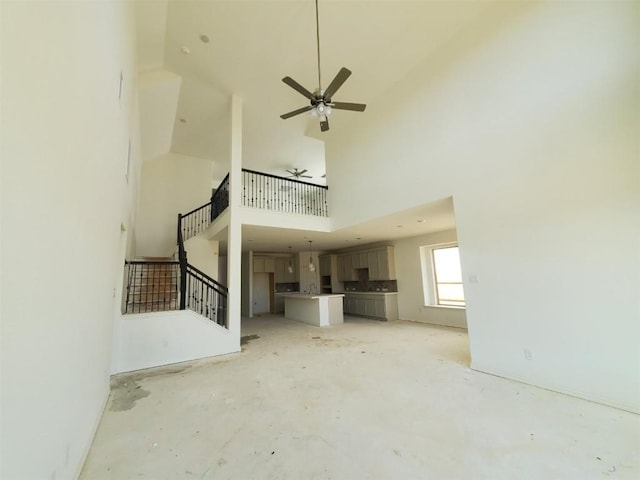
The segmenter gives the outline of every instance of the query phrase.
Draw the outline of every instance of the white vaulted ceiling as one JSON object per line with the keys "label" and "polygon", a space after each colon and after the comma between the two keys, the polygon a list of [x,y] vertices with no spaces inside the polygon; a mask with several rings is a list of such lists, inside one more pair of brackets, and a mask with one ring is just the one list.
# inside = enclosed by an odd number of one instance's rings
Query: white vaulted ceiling
{"label": "white vaulted ceiling", "polygon": [[[356,126],[358,121],[376,110],[379,99],[394,95],[394,86],[430,57],[446,52],[448,42],[490,14],[494,1],[358,0],[319,0],[322,85],[324,89],[342,66],[354,72],[333,98],[337,101],[367,103],[366,112],[336,111],[330,118],[331,131],[321,134],[317,120],[306,113],[283,121],[279,116],[308,104],[307,99],[280,81],[288,75],[313,92],[318,86],[314,0],[170,0],[136,1],[138,29],[138,62],[142,77],[159,68],[174,73],[182,79],[173,124],[160,135],[149,124],[141,125],[142,139],[149,138],[159,152],[167,143],[173,153],[213,160],[219,179],[224,176],[229,156],[229,107],[231,94],[243,97],[243,167],[282,176],[291,168],[307,169],[313,183],[326,184],[325,153],[324,143],[336,131]],[[244,226],[243,249],[278,250],[315,238],[317,248],[340,248],[456,228],[451,198],[334,232],[323,233]],[[168,104],[167,98],[157,98],[157,107]],[[157,118],[161,113],[152,111],[146,117]]]}
{"label": "white vaulted ceiling", "polygon": [[[324,170],[324,146],[317,122],[306,114],[286,120],[279,119],[279,115],[308,104],[305,98],[280,81],[287,74],[312,91],[317,88],[315,5],[313,0],[207,1],[174,0],[153,2],[138,2],[138,55],[141,68],[147,70],[161,66],[181,76],[182,82],[174,126],[171,150],[176,153],[216,160],[228,158],[228,109],[230,94],[239,94],[243,99],[243,167],[282,175],[287,167],[307,168],[319,184]],[[376,97],[393,94],[393,85],[490,5],[485,2],[387,0],[381,1],[319,0],[322,82],[325,87],[342,66],[348,67],[353,73],[334,98],[339,101],[366,103],[369,109],[376,109]],[[330,118],[332,130],[357,120],[361,113],[338,111]],[[209,37],[208,43],[201,41],[201,34]],[[184,55],[183,46],[190,51]]]}

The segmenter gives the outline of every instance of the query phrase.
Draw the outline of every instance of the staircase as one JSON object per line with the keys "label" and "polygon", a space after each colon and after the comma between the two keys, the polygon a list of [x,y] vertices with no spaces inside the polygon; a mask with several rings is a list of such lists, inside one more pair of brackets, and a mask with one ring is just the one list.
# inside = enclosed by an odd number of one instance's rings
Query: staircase
{"label": "staircase", "polygon": [[[228,329],[227,308],[227,288],[188,262],[184,242],[190,238],[205,232],[214,220],[225,211],[229,204],[229,175],[227,175],[214,192],[209,202],[185,214],[178,214],[177,231],[178,259],[164,258],[145,258],[125,262],[126,272],[126,291],[122,309],[124,314],[132,314],[189,309]],[[254,171],[242,169],[242,205],[245,206],[284,213],[301,214],[327,217],[327,187]]]}
{"label": "staircase", "polygon": [[205,231],[214,219],[224,211],[228,205],[228,186],[229,176],[227,175],[209,202],[185,214],[178,214],[177,229],[178,261],[168,257],[147,257],[125,262],[125,293],[122,309],[123,314],[134,314],[189,309],[213,321],[219,325],[228,328],[227,309],[227,288],[188,262],[184,242],[190,238]]}

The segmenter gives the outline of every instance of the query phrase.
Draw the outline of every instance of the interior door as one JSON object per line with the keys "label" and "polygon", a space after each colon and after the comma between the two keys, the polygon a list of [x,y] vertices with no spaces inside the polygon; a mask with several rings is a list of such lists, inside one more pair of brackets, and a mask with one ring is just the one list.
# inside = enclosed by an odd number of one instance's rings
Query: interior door
{"label": "interior door", "polygon": [[270,313],[270,305],[269,274],[267,273],[253,273],[253,312],[255,316],[257,314]]}

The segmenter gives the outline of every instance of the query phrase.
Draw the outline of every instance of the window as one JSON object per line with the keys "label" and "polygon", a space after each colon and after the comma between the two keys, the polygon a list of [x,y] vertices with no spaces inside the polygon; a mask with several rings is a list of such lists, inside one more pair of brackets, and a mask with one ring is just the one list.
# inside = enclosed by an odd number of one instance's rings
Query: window
{"label": "window", "polygon": [[432,254],[435,298],[435,304],[447,306],[457,306],[464,307],[465,305],[461,270],[460,263],[459,250],[457,246],[448,246],[450,247],[434,248],[431,250]]}

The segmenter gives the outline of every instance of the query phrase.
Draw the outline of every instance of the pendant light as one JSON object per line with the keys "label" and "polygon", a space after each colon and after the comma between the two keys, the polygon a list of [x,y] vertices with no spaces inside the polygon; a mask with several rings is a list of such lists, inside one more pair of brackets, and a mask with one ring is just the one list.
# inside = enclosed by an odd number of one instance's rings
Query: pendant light
{"label": "pendant light", "polygon": [[311,246],[312,242],[310,239],[309,242],[310,256],[308,268],[310,272],[315,272],[315,265],[313,264],[312,253],[311,253],[312,251]]}
{"label": "pendant light", "polygon": [[289,251],[289,255],[288,268],[288,273],[292,274],[293,273],[292,258],[292,253],[291,251],[292,247],[290,246],[288,247]]}

